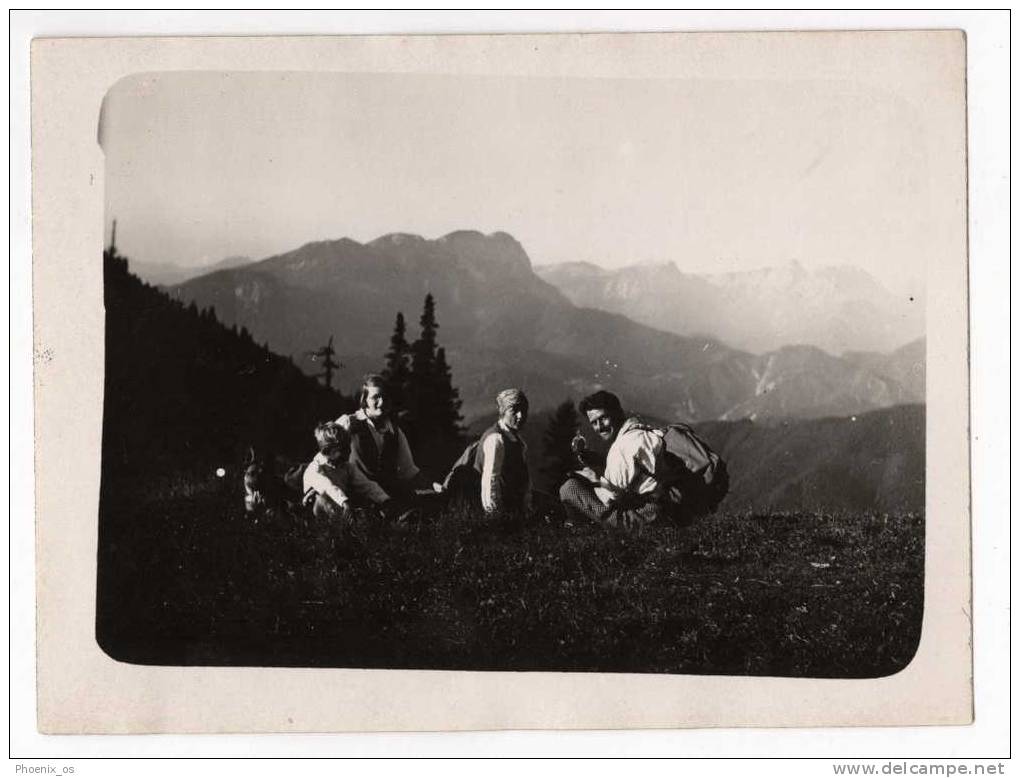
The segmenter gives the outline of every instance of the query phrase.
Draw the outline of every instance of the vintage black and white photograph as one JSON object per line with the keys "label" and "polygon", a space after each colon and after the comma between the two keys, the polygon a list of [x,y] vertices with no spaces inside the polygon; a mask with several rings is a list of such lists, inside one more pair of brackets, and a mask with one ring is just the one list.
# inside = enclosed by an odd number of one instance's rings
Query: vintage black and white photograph
{"label": "vintage black and white photograph", "polygon": [[918,648],[924,611],[926,279],[934,242],[925,133],[911,104],[878,89],[829,80],[562,77],[320,72],[140,72],[117,81],[103,99],[97,130],[105,167],[104,253],[105,359],[95,639],[110,657],[133,664],[594,672],[877,679],[906,669]]}

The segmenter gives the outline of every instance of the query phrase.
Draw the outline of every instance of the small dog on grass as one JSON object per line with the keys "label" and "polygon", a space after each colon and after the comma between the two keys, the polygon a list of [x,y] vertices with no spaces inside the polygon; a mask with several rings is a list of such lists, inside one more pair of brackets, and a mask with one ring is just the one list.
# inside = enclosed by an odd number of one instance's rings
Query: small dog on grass
{"label": "small dog on grass", "polygon": [[252,445],[246,461],[243,478],[245,511],[250,515],[262,514],[285,508],[293,508],[295,503],[300,504],[301,499],[300,488],[295,492],[288,483],[289,470],[287,476],[280,476],[275,471],[275,457],[265,454],[260,454]]}

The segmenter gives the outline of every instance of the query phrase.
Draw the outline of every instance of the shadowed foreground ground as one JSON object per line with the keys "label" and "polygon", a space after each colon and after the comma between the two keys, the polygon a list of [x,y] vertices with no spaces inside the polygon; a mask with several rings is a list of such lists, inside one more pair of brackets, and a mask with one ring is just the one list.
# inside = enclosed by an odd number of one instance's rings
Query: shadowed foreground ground
{"label": "shadowed foreground ground", "polygon": [[383,526],[343,539],[320,525],[287,515],[254,524],[244,516],[237,491],[222,480],[178,481],[152,487],[144,499],[104,481],[100,515],[98,638],[107,652],[123,661],[160,664],[601,671],[834,677],[871,677],[892,674],[909,664],[919,640],[922,611],[924,519],[919,515],[829,514],[733,515],[722,512],[684,528],[662,527],[629,536],[596,528],[541,525],[519,527],[462,515],[445,515],[429,526],[403,530]]}

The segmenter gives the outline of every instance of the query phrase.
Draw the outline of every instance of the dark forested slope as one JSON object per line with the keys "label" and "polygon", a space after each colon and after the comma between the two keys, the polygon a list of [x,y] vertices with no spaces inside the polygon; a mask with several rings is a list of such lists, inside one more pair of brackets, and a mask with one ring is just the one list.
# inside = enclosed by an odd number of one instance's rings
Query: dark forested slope
{"label": "dark forested slope", "polygon": [[351,406],[351,401],[325,387],[296,368],[289,359],[272,353],[267,346],[256,343],[245,329],[228,329],[217,320],[214,310],[186,306],[130,274],[127,260],[109,251],[104,254],[106,318],[106,370],[103,441],[104,474],[194,470],[217,462],[235,466],[251,444],[280,453],[306,453],[315,448],[311,433],[317,421],[334,417]]}

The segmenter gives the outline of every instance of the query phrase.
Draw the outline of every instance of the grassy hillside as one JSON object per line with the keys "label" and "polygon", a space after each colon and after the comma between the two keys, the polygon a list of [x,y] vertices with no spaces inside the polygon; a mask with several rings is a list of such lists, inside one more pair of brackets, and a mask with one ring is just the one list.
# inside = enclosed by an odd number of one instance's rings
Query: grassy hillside
{"label": "grassy hillside", "polygon": [[596,527],[538,523],[521,526],[449,512],[431,524],[409,529],[380,525],[362,527],[352,536],[304,516],[285,514],[255,523],[242,515],[239,492],[209,477],[160,495],[137,495],[107,503],[106,519],[119,539],[108,560],[112,597],[100,608],[99,642],[114,658],[135,663],[202,665],[311,666],[496,670],[557,670],[873,678],[894,673],[909,663],[919,639],[923,596],[923,517],[872,513],[718,514],[686,527],[661,526],[630,536]]}

